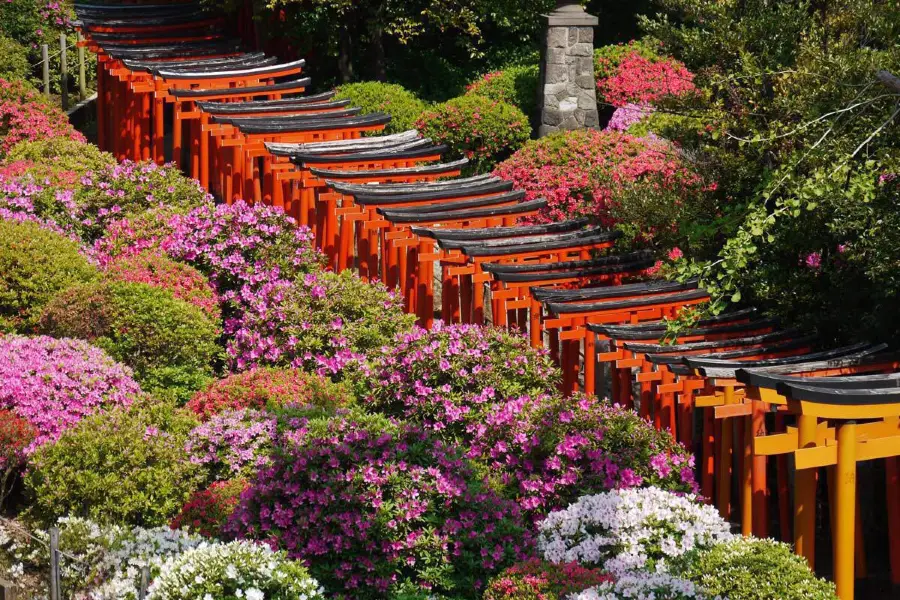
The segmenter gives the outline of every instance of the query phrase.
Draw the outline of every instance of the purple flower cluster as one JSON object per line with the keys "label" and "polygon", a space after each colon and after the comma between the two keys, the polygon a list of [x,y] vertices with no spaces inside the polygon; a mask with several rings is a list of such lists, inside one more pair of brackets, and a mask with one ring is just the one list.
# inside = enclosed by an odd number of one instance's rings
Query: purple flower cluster
{"label": "purple flower cluster", "polygon": [[127,406],[140,395],[141,391],[128,368],[114,361],[103,351],[79,340],[0,335],[0,408],[9,410],[28,420],[38,431],[38,435],[26,452],[31,453],[42,444],[57,439],[61,433],[98,409],[116,406]]}
{"label": "purple flower cluster", "polygon": [[674,444],[666,433],[657,431],[635,413],[617,405],[612,405],[593,397],[562,398],[557,396],[522,397],[492,404],[483,420],[469,422],[466,433],[470,441],[469,457],[488,465],[499,473],[502,483],[512,487],[523,509],[538,518],[555,509],[564,507],[581,495],[609,490],[651,485],[673,491],[696,492],[693,470],[693,457],[683,448]]}
{"label": "purple flower cluster", "polygon": [[35,222],[44,229],[63,235],[74,241],[80,241],[72,227],[63,227],[52,217],[38,207],[44,204],[48,198],[55,198],[60,205],[64,206],[71,201],[71,192],[66,190],[53,191],[46,186],[37,183],[33,177],[29,175],[12,178],[0,175],[0,219],[17,222]]}
{"label": "purple flower cluster", "polygon": [[261,205],[252,206],[240,201],[230,205],[206,204],[184,215],[175,215],[170,222],[173,231],[162,243],[162,248],[173,258],[187,262],[209,275],[222,293],[230,292],[232,298],[237,298],[245,285],[257,290],[263,283],[279,278],[290,281],[300,274],[307,273],[322,268],[322,256],[312,247],[313,235],[310,229],[300,226],[280,208]]}
{"label": "purple flower cluster", "polygon": [[279,284],[277,280],[262,283],[261,289],[265,294],[243,299],[247,309],[228,346],[228,352],[237,370],[267,364],[283,364],[298,368],[315,369],[323,377],[338,376],[348,364],[364,361],[366,352],[388,345],[398,334],[411,330],[415,318],[403,312],[402,299],[382,285],[364,282],[351,271],[339,273],[308,273],[291,285]]}
{"label": "purple flower cluster", "polygon": [[467,423],[481,421],[487,408],[496,402],[526,394],[548,393],[554,389],[559,375],[546,352],[530,348],[527,340],[519,334],[501,329],[471,325],[444,325],[438,321],[430,332],[420,329],[403,335],[371,358],[371,376],[363,379],[358,387],[360,397],[366,399],[371,407],[389,415],[411,419],[437,431],[447,431],[450,435],[464,433]]}
{"label": "purple flower cluster", "polygon": [[615,110],[608,123],[606,129],[616,131],[626,131],[632,126],[652,114],[655,110],[652,106],[630,103]]}
{"label": "purple flower cluster", "polygon": [[444,594],[451,589],[473,591],[483,588],[490,574],[503,568],[532,549],[532,538],[524,527],[516,504],[504,501],[480,485],[458,448],[440,442],[419,428],[393,424],[380,417],[346,417],[310,422],[308,430],[286,434],[276,450],[273,465],[262,470],[232,517],[231,527],[242,537],[263,539],[308,563],[311,574],[333,592],[360,600],[383,598],[389,591],[408,586]]}
{"label": "purple flower cluster", "polygon": [[192,463],[202,465],[210,471],[216,480],[223,480],[250,474],[269,463],[269,454],[276,431],[276,418],[263,411],[245,409],[234,411],[228,411],[216,415],[190,432],[185,447]]}

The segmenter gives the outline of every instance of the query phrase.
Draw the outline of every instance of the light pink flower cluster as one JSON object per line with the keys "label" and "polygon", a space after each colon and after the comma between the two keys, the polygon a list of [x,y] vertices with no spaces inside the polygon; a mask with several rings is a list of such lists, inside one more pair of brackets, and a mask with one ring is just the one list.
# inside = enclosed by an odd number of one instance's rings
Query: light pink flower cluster
{"label": "light pink flower cluster", "polygon": [[141,391],[128,368],[114,361],[103,351],[79,340],[38,337],[32,338],[13,335],[0,336],[0,409],[7,409],[28,420],[38,431],[37,437],[27,449],[28,454],[43,444],[56,439],[66,430],[97,410],[117,406],[127,406],[140,395]]}

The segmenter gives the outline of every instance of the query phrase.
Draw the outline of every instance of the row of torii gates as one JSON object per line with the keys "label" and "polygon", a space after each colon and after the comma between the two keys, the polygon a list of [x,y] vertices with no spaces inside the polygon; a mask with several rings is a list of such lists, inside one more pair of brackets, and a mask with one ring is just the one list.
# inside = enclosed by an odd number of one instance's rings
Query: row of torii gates
{"label": "row of torii gates", "polygon": [[[855,578],[866,575],[857,492],[857,462],[885,458],[887,515],[877,515],[886,523],[893,583],[900,583],[900,356],[871,343],[824,349],[815,335],[785,327],[747,308],[700,321],[670,344],[660,344],[667,319],[710,298],[695,280],[684,283],[646,280],[654,258],[646,252],[614,253],[617,234],[578,219],[540,225],[521,225],[547,205],[493,175],[460,176],[467,161],[440,162],[447,149],[414,131],[380,136],[391,115],[363,113],[331,92],[306,95],[311,80],[303,75],[304,60],[285,62],[258,52],[246,52],[226,34],[223,19],[190,2],[157,0],[154,4],[75,4],[86,46],[98,54],[98,142],[121,160],[173,160],[221,200],[276,205],[315,232],[317,244],[335,270],[355,268],[363,278],[380,280],[401,292],[422,326],[430,328],[438,311],[443,321],[518,327],[536,347],[546,346],[563,371],[563,392],[610,393],[613,401],[630,406],[698,454],[701,492],[748,535],[768,536],[771,523],[814,566],[817,490],[825,474],[838,593],[843,600],[853,599]],[[435,274],[440,276],[440,310],[435,298]]]}

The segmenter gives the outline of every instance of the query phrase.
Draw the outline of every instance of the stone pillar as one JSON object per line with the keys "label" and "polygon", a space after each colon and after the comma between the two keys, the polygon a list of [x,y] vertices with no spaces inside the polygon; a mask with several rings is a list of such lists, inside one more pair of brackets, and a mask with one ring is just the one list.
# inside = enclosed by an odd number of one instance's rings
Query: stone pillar
{"label": "stone pillar", "polygon": [[539,138],[559,130],[599,127],[599,120],[593,62],[594,27],[599,23],[599,19],[586,13],[578,0],[558,0],[557,8],[546,17],[547,21],[546,33],[542,41],[538,102],[539,112],[536,124]]}

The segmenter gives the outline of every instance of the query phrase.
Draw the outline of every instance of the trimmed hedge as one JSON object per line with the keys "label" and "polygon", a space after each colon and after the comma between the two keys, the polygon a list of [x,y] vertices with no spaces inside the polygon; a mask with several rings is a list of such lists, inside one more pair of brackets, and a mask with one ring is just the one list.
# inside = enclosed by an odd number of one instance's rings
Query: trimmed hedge
{"label": "trimmed hedge", "polygon": [[337,90],[336,99],[349,99],[352,106],[363,108],[363,114],[378,112],[385,112],[390,114],[392,118],[385,128],[385,133],[399,133],[413,128],[417,119],[427,107],[426,103],[411,92],[399,85],[379,82],[363,82],[342,85]]}
{"label": "trimmed hedge", "polygon": [[170,388],[181,402],[185,402],[214,375],[213,363],[222,354],[217,342],[219,330],[199,308],[175,298],[170,291],[139,283],[106,281],[75,287],[58,296],[47,307],[40,323],[42,331],[50,335],[85,339],[106,350],[111,356],[133,368],[142,387],[149,391]]}
{"label": "trimmed hedge", "polygon": [[0,219],[0,332],[29,332],[33,330],[45,306],[59,292],[73,285],[90,281],[96,277],[98,272],[79,251],[79,245],[66,237],[48,230],[34,222],[13,222]]}
{"label": "trimmed hedge", "polygon": [[512,66],[486,74],[469,85],[466,94],[481,96],[489,99],[514,105],[530,118],[535,115],[537,108],[537,91],[539,80],[539,65],[524,65],[522,66]]}
{"label": "trimmed hedge", "polygon": [[427,137],[431,138],[437,143],[448,144],[452,158],[466,157],[470,160],[468,171],[479,173],[488,172],[498,163],[508,157],[527,142],[532,134],[528,119],[520,109],[510,104],[494,101],[478,95],[469,95],[453,99],[424,112],[417,122],[417,128]]}

